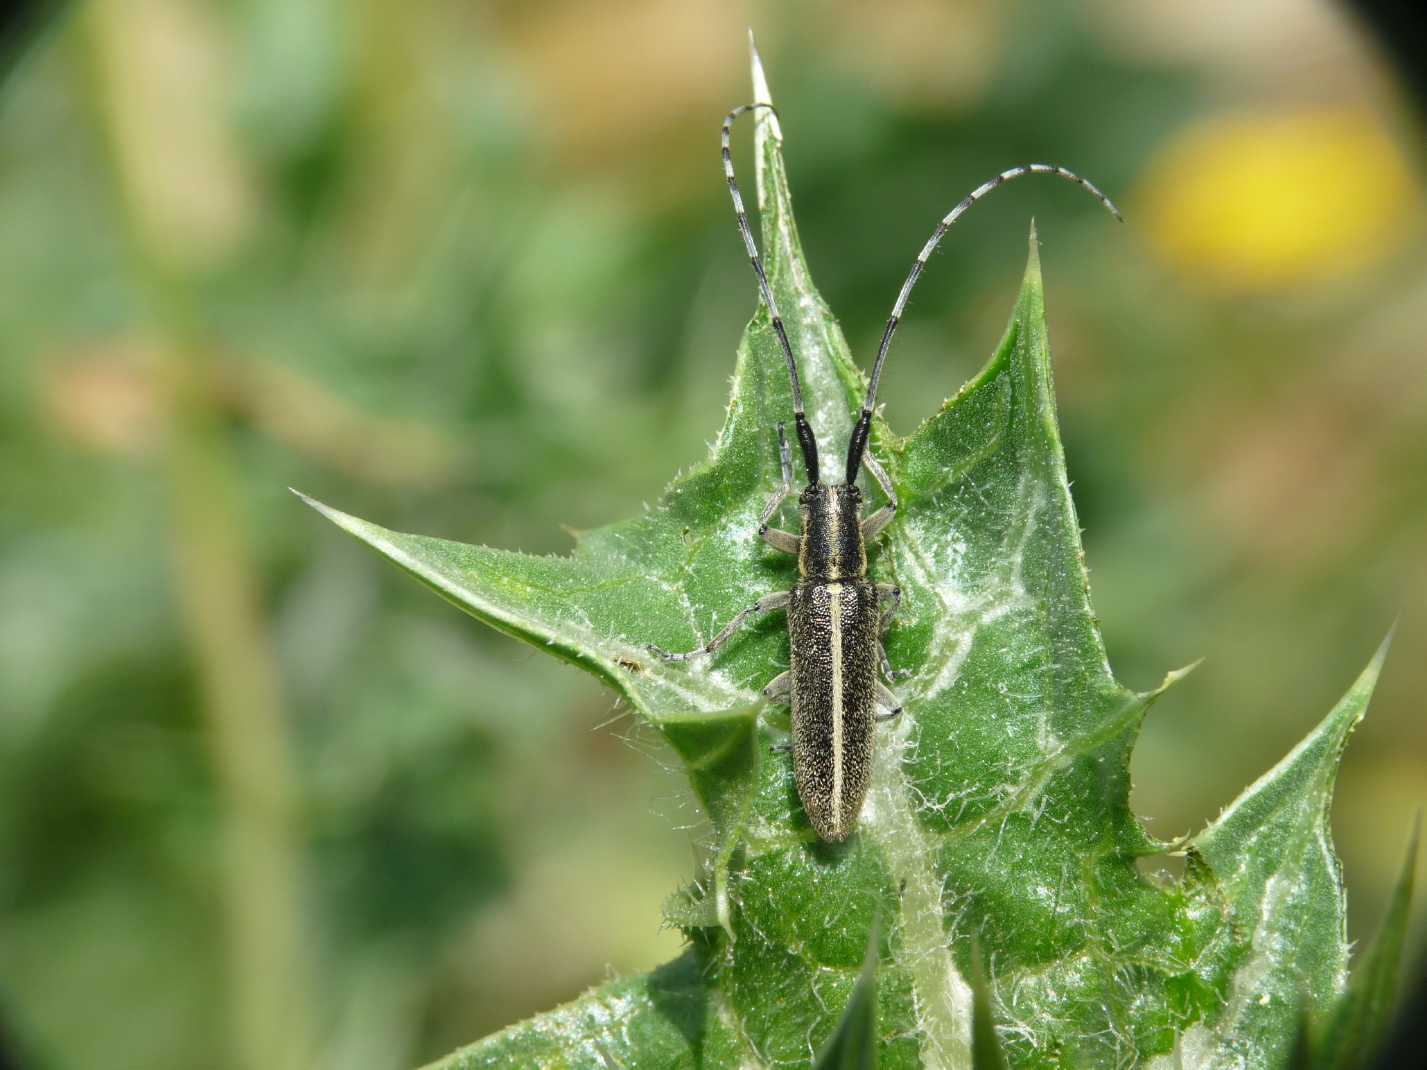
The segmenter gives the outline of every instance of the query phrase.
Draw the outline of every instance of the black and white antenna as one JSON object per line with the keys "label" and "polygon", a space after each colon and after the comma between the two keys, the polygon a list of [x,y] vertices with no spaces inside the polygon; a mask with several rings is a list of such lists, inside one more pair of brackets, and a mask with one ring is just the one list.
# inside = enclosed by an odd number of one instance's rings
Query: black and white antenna
{"label": "black and white antenna", "polygon": [[1056,165],[1030,164],[1009,169],[984,182],[959,202],[940,222],[918,255],[910,272],[902,286],[885,327],[871,374],[867,395],[849,443],[845,479],[849,484],[856,479],[869,436],[880,376],[893,336],[902,317],[911,292],[927,264],[928,260],[946,233],[971,206],[997,188],[1013,179],[1030,174],[1051,174],[1079,185],[1095,198],[1118,220],[1123,221],[1123,217],[1111,200],[1092,183],[1068,169]]}
{"label": "black and white antenna", "polygon": [[790,376],[795,418],[795,427],[809,483],[817,483],[819,470],[817,444],[807,419],[802,398],[800,378],[789,340],[750,227],[746,210],[735,177],[730,146],[732,125],[739,116],[759,108],[766,108],[776,116],[776,111],[771,104],[759,102],[743,105],[732,110],[722,123],[721,150],[724,172],[734,206],[737,224],[752,266],[756,274],[762,297],[769,310],[773,327],[782,349]]}

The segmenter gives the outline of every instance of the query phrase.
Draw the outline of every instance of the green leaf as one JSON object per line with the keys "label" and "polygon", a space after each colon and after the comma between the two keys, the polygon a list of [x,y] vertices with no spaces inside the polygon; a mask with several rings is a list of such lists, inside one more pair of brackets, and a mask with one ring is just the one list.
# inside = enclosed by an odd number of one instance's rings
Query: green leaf
{"label": "green leaf", "polygon": [[814,1070],[876,1070],[878,1065],[877,1026],[877,982],[879,924],[874,921],[860,974],[837,1027],[813,1064]]}
{"label": "green leaf", "polygon": [[973,942],[973,955],[971,981],[973,993],[972,1050],[972,1070],[1007,1070],[1007,1060],[995,1027],[990,990],[978,945]]}
{"label": "green leaf", "polygon": [[1287,1059],[1284,1064],[1284,1070],[1312,1070],[1314,1065],[1313,1054],[1313,1025],[1309,1011],[1303,1007],[1299,1007],[1296,1028]]}
{"label": "green leaf", "polygon": [[647,975],[605,984],[567,1005],[510,1028],[431,1065],[446,1070],[496,1070],[516,1066],[563,1067],[648,1066],[684,1070],[704,1065],[701,1056],[718,1052],[720,1023],[706,1021],[707,997],[696,955],[688,953]]}
{"label": "green leaf", "polygon": [[[890,659],[911,675],[897,686],[907,714],[879,732],[871,789],[856,834],[843,845],[820,843],[799,807],[788,757],[771,749],[786,736],[787,715],[760,702],[759,689],[788,664],[783,620],[756,621],[710,659],[671,665],[648,655],[647,644],[689,650],[761,595],[791,587],[797,566],[756,538],[760,511],[779,482],[776,425],[791,418],[790,388],[766,310],[760,306],[740,343],[728,410],[707,462],[675,480],[646,515],[582,535],[570,557],[538,557],[389,531],[314,502],[315,507],[472,616],[601,676],[671,743],[709,820],[718,845],[706,869],[665,910],[692,941],[684,957],[647,977],[621,980],[455,1054],[441,1066],[803,1066],[832,1038],[855,991],[873,918],[887,919],[876,1000],[878,1058],[884,1068],[973,1065],[972,939],[979,941],[1005,1056],[1012,1067],[1279,1065],[1294,1039],[1299,990],[1321,1006],[1341,992],[1346,961],[1341,882],[1324,821],[1335,765],[1348,730],[1361,715],[1380,659],[1321,727],[1194,842],[1185,879],[1165,886],[1140,876],[1136,859],[1167,848],[1146,835],[1129,808],[1129,754],[1154,693],[1130,692],[1113,678],[1094,616],[1056,418],[1037,241],[1033,230],[1028,267],[1005,335],[984,370],[906,439],[875,421],[872,445],[893,479],[903,508],[871,553],[873,578],[902,586],[903,607],[887,638]],[[786,319],[829,482],[834,479],[864,384],[839,329],[814,288],[797,239],[776,119],[764,111],[756,121],[760,223],[772,287]],[[770,100],[755,61],[755,98]]]}
{"label": "green leaf", "polygon": [[1227,994],[1227,1005],[1213,1022],[1192,1026],[1175,1050],[1187,1065],[1280,1066],[1293,1050],[1305,992],[1312,1005],[1325,1006],[1341,992],[1346,981],[1348,949],[1340,866],[1330,840],[1329,807],[1340,757],[1350,731],[1362,720],[1387,650],[1387,640],[1335,709],[1284,759],[1250,788],[1191,843],[1192,852],[1210,868],[1228,902],[1243,950]]}
{"label": "green leaf", "polygon": [[1420,812],[1413,829],[1402,867],[1378,934],[1357,964],[1346,991],[1324,1023],[1314,1051],[1314,1065],[1324,1070],[1342,1070],[1367,1064],[1392,1020],[1401,968],[1403,949],[1406,940],[1421,825]]}

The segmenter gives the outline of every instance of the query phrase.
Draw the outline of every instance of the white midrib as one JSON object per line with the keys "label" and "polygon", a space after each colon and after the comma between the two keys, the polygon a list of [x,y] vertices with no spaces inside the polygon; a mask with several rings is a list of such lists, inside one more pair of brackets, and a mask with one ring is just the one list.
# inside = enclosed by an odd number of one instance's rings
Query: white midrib
{"label": "white midrib", "polygon": [[[895,733],[889,732],[875,745],[872,807],[865,808],[866,834],[875,836],[902,891],[901,902],[902,943],[912,980],[919,1022],[923,1035],[922,1065],[933,1070],[970,1070],[971,991],[957,970],[942,929],[943,907],[931,847],[916,820],[910,784],[902,770],[902,759],[911,726],[910,718],[903,718]],[[756,123],[756,181],[760,211],[766,210],[768,183],[765,173],[764,146],[769,135],[782,140],[774,118]],[[762,66],[755,53],[752,66],[754,99],[772,102]],[[794,274],[793,285],[805,296],[813,291],[799,258],[792,256],[787,264]],[[778,221],[785,248],[796,248],[790,218],[785,214]],[[833,351],[838,351],[841,339],[825,337]],[[823,332],[822,321],[814,325]]]}
{"label": "white midrib", "polygon": [[950,951],[950,939],[943,929],[944,907],[931,844],[917,821],[911,786],[902,768],[903,754],[910,742],[911,720],[905,717],[895,732],[889,732],[877,741],[873,780],[874,809],[866,831],[874,835],[900,889],[900,917],[903,966],[911,976],[918,1026],[922,1035],[922,1065],[929,1070],[970,1070],[972,991],[960,974]]}

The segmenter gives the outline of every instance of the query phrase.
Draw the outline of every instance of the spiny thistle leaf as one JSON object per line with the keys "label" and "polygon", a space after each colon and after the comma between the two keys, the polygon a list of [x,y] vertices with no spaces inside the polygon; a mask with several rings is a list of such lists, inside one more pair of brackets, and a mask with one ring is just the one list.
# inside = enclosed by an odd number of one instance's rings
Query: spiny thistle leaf
{"label": "spiny thistle leaf", "polygon": [[1408,926],[1421,823],[1419,813],[1387,911],[1376,937],[1357,963],[1345,993],[1323,1024],[1319,1041],[1315,1046],[1314,1065],[1324,1070],[1344,1070],[1368,1064],[1392,1020]]}
{"label": "spiny thistle leaf", "polygon": [[1186,1033],[1176,1051],[1190,1065],[1280,1066],[1291,1052],[1306,992],[1312,1006],[1325,1006],[1334,1001],[1346,982],[1348,949],[1340,867],[1331,843],[1328,811],[1339,760],[1349,734],[1363,717],[1388,647],[1386,640],[1351,689],[1315,730],[1191,842],[1191,850],[1208,865],[1228,901],[1243,955],[1227,994],[1227,1005],[1212,1022],[1196,1024]]}
{"label": "spiny thistle leaf", "polygon": [[[709,869],[667,911],[692,942],[681,959],[646,976],[610,982],[563,1007],[481,1041],[437,1064],[447,1069],[520,1065],[712,1067],[806,1066],[833,1034],[855,990],[873,917],[886,919],[876,1001],[878,1059],[884,1068],[973,1066],[971,944],[979,941],[1005,1056],[1012,1067],[1121,1066],[1279,1067],[1295,1038],[1300,994],[1325,1007],[1343,991],[1347,951],[1340,877],[1325,821],[1335,767],[1347,733],[1362,715],[1381,655],[1335,711],[1295,751],[1192,843],[1186,877],[1166,887],[1140,876],[1135,859],[1166,848],[1146,835],[1129,808],[1129,756],[1143,717],[1158,692],[1134,693],[1114,680],[1093,614],[1055,413],[1038,252],[1033,233],[1025,279],[1004,338],[983,370],[907,439],[876,422],[872,445],[895,483],[903,508],[872,552],[873,578],[902,586],[903,607],[887,638],[890,658],[912,675],[898,686],[907,714],[878,734],[873,784],[854,837],[839,846],[817,841],[797,801],[788,756],[770,748],[786,736],[786,715],[765,709],[758,690],[787,665],[787,637],[781,617],[751,625],[710,660],[669,665],[647,654],[647,643],[688,650],[761,595],[791,587],[797,567],[757,539],[758,514],[780,480],[775,428],[792,414],[788,380],[766,309],[759,307],[740,344],[727,416],[707,462],[673,483],[647,515],[582,535],[570,557],[537,557],[389,531],[314,502],[315,508],[475,617],[601,676],[665,737],[685,767],[718,841]],[[810,278],[794,226],[777,122],[766,110],[756,121],[763,251],[802,371],[810,415],[833,481],[864,382]],[[756,99],[770,100],[755,58]]]}
{"label": "spiny thistle leaf", "polygon": [[877,1070],[878,1062],[877,1027],[877,981],[879,924],[874,922],[861,972],[835,1031],[813,1064],[813,1070]]}
{"label": "spiny thistle leaf", "polygon": [[972,1070],[1007,1070],[1007,1060],[995,1028],[989,987],[978,944],[973,942],[971,983],[973,994],[972,1047]]}

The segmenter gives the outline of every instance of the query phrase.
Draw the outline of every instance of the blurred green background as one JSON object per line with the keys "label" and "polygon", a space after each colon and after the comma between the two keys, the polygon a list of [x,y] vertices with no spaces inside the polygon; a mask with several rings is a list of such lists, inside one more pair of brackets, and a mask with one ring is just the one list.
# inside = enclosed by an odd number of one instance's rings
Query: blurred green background
{"label": "blurred green background", "polygon": [[1427,779],[1427,356],[1421,126],[1371,42],[1338,8],[1304,2],[887,3],[430,3],[118,0],[74,7],[16,59],[0,98],[0,972],[0,1032],[27,1067],[383,1068],[411,1065],[678,950],[678,934],[659,930],[660,900],[691,872],[700,819],[659,743],[591,679],[475,624],[299,505],[289,484],[389,527],[538,552],[563,552],[568,533],[634,513],[704,449],[720,423],[733,350],[756,297],[719,175],[716,126],[727,107],[748,99],[745,27],[756,28],[782,118],[803,237],[816,278],[865,362],[916,248],[953,201],[999,168],[1042,158],[1081,170],[1121,201],[1124,228],[1067,185],[1037,180],[996,195],[956,229],[919,291],[884,380],[888,419],[906,432],[980,364],[1000,335],[1022,271],[1027,220],[1038,219],[1069,464],[1111,661],[1131,687],[1202,656],[1207,663],[1154,709],[1135,759],[1137,806],[1161,836],[1190,832],[1293,745],[1346,688],[1395,618],[1401,622],[1376,701],[1347,753],[1334,817],[1357,939],[1372,932]]}

